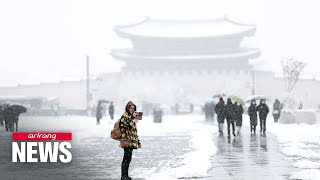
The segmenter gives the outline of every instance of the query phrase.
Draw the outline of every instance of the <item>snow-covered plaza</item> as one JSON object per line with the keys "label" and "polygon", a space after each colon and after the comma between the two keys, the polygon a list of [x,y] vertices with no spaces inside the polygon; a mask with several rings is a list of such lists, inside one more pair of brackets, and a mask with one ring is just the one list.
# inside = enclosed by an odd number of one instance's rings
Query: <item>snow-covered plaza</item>
{"label": "snow-covered plaza", "polygon": [[[228,140],[227,135],[219,136],[218,129],[216,122],[205,122],[203,115],[167,115],[161,123],[153,123],[152,116],[147,116],[137,123],[138,133],[142,143],[142,149],[134,150],[130,174],[135,179],[254,179],[258,177],[262,179],[320,179],[320,138],[318,134],[319,124],[312,125],[300,124],[281,124],[275,123],[269,118],[267,122],[267,136],[262,136],[258,133],[254,135],[250,134],[248,117],[244,114],[243,126],[241,134]],[[33,117],[21,116],[20,121],[20,131],[69,131],[73,133],[72,148],[73,159],[70,164],[54,163],[11,163],[11,133],[7,132],[1,127],[0,132],[0,175],[6,179],[22,179],[26,177],[34,179],[119,179],[123,152],[118,142],[110,138],[110,132],[113,127],[114,122],[107,117],[103,118],[99,127],[94,118],[78,116],[44,117]],[[227,134],[225,123],[224,134]]]}

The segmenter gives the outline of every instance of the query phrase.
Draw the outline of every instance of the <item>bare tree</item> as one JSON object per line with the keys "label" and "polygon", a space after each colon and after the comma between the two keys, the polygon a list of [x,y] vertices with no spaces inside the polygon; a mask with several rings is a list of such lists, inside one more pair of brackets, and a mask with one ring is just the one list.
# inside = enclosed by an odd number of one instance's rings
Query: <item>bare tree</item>
{"label": "bare tree", "polygon": [[291,93],[298,81],[302,71],[306,67],[307,63],[301,62],[303,61],[296,60],[292,58],[286,58],[286,59],[282,61],[282,67],[283,75],[286,91],[289,93]]}

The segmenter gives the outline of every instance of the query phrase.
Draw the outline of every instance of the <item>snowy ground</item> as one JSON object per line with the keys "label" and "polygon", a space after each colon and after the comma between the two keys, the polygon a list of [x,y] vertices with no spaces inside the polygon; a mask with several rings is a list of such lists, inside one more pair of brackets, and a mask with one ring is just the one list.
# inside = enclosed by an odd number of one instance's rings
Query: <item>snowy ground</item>
{"label": "snowy ground", "polygon": [[320,135],[319,131],[320,127],[320,124],[309,125],[305,124],[283,124],[273,123],[273,118],[269,118],[267,126],[267,131],[277,136],[277,138],[282,148],[282,153],[293,158],[295,162],[293,166],[303,170],[295,172],[292,172],[290,179],[320,179]]}
{"label": "snowy ground", "polygon": [[[80,179],[97,178],[118,179],[120,175],[120,166],[122,158],[122,149],[118,147],[118,142],[114,140],[110,139],[110,132],[115,121],[112,121],[108,118],[103,118],[100,127],[96,125],[95,118],[76,116],[66,116],[62,117],[21,117],[19,123],[19,131],[71,131],[73,134],[72,146],[73,144],[73,159],[70,164],[62,165],[53,165],[47,164],[44,166],[33,164],[14,164],[10,162],[11,154],[11,133],[4,131],[3,127],[0,127],[0,169],[2,176],[14,179],[23,179],[26,175],[36,179]],[[142,149],[135,150],[133,154],[133,158],[130,169],[130,175],[135,178],[158,179],[175,179],[180,178],[203,177],[207,176],[207,170],[212,166],[209,160],[216,150],[212,140],[218,131],[216,126],[211,123],[204,123],[202,115],[182,115],[180,116],[164,116],[163,123],[154,123],[151,117],[144,117],[137,125],[138,131],[142,144]],[[121,117],[118,114],[114,117]]]}
{"label": "snowy ground", "polygon": [[[182,156],[183,160],[181,165],[177,167],[173,168],[167,166],[163,168],[160,172],[155,173],[150,176],[150,179],[167,179],[188,178],[186,179],[195,178],[199,178],[208,176],[207,170],[211,167],[210,157],[216,153],[217,149],[213,142],[213,136],[216,136],[218,131],[217,127],[211,123],[203,123],[203,116],[167,116],[168,121],[159,125],[163,127],[157,128],[159,130],[161,129],[167,131],[167,130],[172,131],[185,131],[186,134],[192,132],[192,138],[190,142],[186,142],[186,145],[190,143],[190,147],[194,150],[188,153],[187,153]],[[153,127],[142,123],[140,127]],[[170,123],[170,118],[175,122],[174,124]],[[144,129],[152,129],[150,128],[141,128]]]}
{"label": "snowy ground", "polygon": [[[208,172],[212,165],[210,161],[210,157],[214,156],[217,151],[217,146],[212,139],[217,136],[218,127],[215,123],[205,123],[203,115],[181,115],[179,116],[164,116],[163,123],[153,123],[152,118],[147,116],[141,121],[138,122],[138,133],[142,142],[142,149],[134,152],[133,157],[132,165],[130,169],[131,176],[136,178],[157,179],[171,179],[184,178],[188,179],[209,177]],[[73,132],[73,139],[74,159],[72,165],[56,166],[46,165],[38,169],[33,165],[15,164],[9,163],[11,156],[10,152],[11,142],[11,133],[5,132],[2,126],[0,129],[0,171],[5,172],[12,172],[11,179],[17,179],[26,175],[36,178],[55,177],[55,179],[63,179],[66,175],[69,179],[80,178],[86,179],[89,177],[97,178],[118,179],[120,172],[120,165],[122,156],[122,152],[118,146],[117,142],[109,138],[111,129],[115,120],[111,121],[107,118],[102,119],[100,127],[96,125],[95,118],[76,116],[66,116],[64,117],[22,117],[19,124],[20,131],[69,131]],[[267,132],[276,136],[281,148],[281,152],[294,160],[292,166],[296,167],[297,171],[291,173],[290,179],[320,179],[320,133],[319,135],[320,124],[311,125],[301,124],[282,124],[274,123],[271,115],[267,123]],[[243,125],[248,127],[249,123],[248,116],[244,115]],[[55,176],[52,175],[52,169],[59,169]],[[74,172],[78,176],[71,176]],[[117,115],[114,117],[121,117]]]}

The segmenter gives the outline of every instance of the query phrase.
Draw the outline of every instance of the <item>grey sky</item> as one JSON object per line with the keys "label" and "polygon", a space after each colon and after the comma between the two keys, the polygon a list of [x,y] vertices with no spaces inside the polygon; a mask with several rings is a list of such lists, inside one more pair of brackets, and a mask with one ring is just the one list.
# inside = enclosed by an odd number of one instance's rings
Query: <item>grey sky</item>
{"label": "grey sky", "polygon": [[109,54],[110,49],[128,47],[129,42],[118,37],[113,31],[113,26],[138,21],[147,16],[165,19],[207,19],[221,17],[225,14],[235,20],[257,25],[256,37],[248,42],[249,46],[261,48],[262,52],[261,62],[265,63],[265,67],[279,71],[280,62],[283,57],[292,57],[306,61],[308,65],[306,71],[319,75],[319,54],[317,45],[320,41],[320,26],[317,19],[320,15],[317,0],[229,0],[225,1],[207,0],[161,0],[156,1],[148,0],[63,0],[0,0],[0,86],[43,82],[50,81],[58,81],[62,79],[78,79],[85,76],[85,55],[89,53],[91,60],[91,72],[95,75],[105,72],[118,71],[122,64],[113,59]]}

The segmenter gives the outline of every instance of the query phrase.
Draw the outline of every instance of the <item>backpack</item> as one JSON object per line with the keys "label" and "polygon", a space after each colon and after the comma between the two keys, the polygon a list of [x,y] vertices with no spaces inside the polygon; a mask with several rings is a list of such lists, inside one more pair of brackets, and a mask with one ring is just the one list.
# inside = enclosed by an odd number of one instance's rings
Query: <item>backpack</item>
{"label": "backpack", "polygon": [[111,132],[111,138],[116,140],[120,141],[122,133],[121,135],[120,124],[120,122],[122,117],[116,122],[115,122],[113,130]]}

